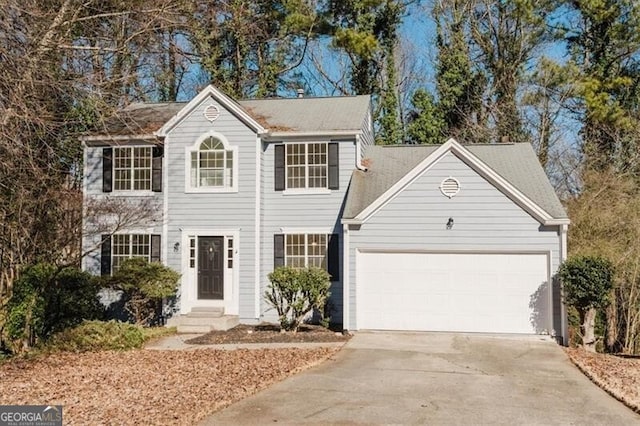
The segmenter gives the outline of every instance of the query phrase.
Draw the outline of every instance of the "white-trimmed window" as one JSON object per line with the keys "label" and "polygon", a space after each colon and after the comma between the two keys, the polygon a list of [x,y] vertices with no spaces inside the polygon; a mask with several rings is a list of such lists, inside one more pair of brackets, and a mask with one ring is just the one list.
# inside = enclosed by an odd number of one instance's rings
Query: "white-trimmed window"
{"label": "white-trimmed window", "polygon": [[286,145],[286,189],[323,188],[328,188],[328,166],[327,143],[291,143]]}
{"label": "white-trimmed window", "polygon": [[152,189],[152,147],[115,147],[113,150],[113,187],[115,191],[148,191]]}
{"label": "white-trimmed window", "polygon": [[136,257],[143,258],[150,262],[151,258],[151,239],[149,234],[116,234],[112,236],[111,269],[114,273],[125,259]]}
{"label": "white-trimmed window", "polygon": [[225,138],[218,134],[212,132],[200,138],[187,154],[189,174],[188,175],[189,179],[187,189],[195,191],[210,192],[235,190],[237,186],[237,147],[230,147]]}
{"label": "white-trimmed window", "polygon": [[285,265],[295,267],[313,267],[326,268],[327,256],[327,245],[328,243],[327,234],[287,234],[285,237]]}

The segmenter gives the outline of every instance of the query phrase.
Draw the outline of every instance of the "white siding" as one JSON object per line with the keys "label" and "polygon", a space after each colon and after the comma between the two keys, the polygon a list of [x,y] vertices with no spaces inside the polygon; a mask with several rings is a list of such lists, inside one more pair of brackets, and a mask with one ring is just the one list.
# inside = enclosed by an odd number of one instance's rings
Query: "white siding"
{"label": "white siding", "polygon": [[[174,250],[174,244],[181,241],[181,229],[207,228],[214,229],[239,229],[238,261],[234,267],[235,272],[239,274],[239,313],[241,320],[255,320],[254,303],[255,297],[254,262],[256,182],[256,134],[212,98],[207,98],[170,132],[165,141],[166,159],[168,163],[168,235],[166,239],[169,266],[181,272],[182,253],[189,247],[180,247],[178,251]],[[228,141],[230,145],[238,147],[237,156],[234,160],[238,169],[238,193],[185,193],[185,173],[189,173],[185,165],[185,149],[193,145],[199,137],[212,130],[223,135]],[[219,119],[211,123],[203,115],[204,109],[211,104],[218,106],[220,113]]]}
{"label": "white siding", "polygon": [[[141,202],[151,203],[156,214],[154,220],[144,221],[136,225],[130,230],[134,232],[162,234],[162,211],[163,193],[149,191],[143,196],[131,196],[124,192],[103,193],[102,167],[103,147],[85,147],[84,170],[83,178],[85,203],[90,200],[102,200],[119,198],[128,202],[133,208]],[[100,274],[100,245],[101,235],[86,231],[94,229],[91,222],[96,221],[103,223],[111,221],[108,217],[83,217],[83,224],[84,233],[82,243],[84,253],[89,252],[82,262],[83,269],[94,274]],[[122,232],[127,232],[123,228]]]}
{"label": "white siding", "polygon": [[[339,145],[339,190],[332,190],[330,194],[300,194],[292,195],[274,190],[274,143],[265,144],[264,148],[262,174],[263,172],[262,221],[262,259],[261,264],[262,282],[261,287],[263,293],[268,283],[267,275],[273,270],[274,258],[273,235],[282,233],[282,228],[325,228],[333,233],[338,234],[340,239],[340,253],[342,253],[342,227],[340,222],[345,196],[355,164],[356,158],[355,142],[340,140]],[[341,281],[333,283],[331,290],[331,303],[333,307],[331,322],[342,323],[342,264],[340,273]],[[272,321],[276,319],[276,311],[270,310],[265,313],[266,320]],[[329,142],[326,140],[313,140],[317,142]]]}
{"label": "white siding", "polygon": [[[438,252],[550,252],[552,275],[557,270],[559,254],[559,238],[557,228],[545,228],[506,196],[450,152],[407,187],[365,222],[360,229],[350,231],[350,328],[357,329],[356,318],[356,276],[355,253],[357,249],[410,250]],[[460,183],[460,192],[450,199],[443,195],[439,188],[441,181],[450,176],[455,177]],[[445,229],[448,218],[453,218],[455,224],[451,230]],[[555,319],[556,331],[561,332]]]}

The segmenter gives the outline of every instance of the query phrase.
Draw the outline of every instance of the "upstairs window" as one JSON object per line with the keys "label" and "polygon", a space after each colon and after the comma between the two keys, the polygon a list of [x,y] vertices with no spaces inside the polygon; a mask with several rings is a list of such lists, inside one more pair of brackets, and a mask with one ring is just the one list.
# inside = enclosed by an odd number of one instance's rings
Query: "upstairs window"
{"label": "upstairs window", "polygon": [[188,152],[189,166],[189,176],[188,189],[195,191],[209,192],[234,190],[237,185],[236,164],[237,160],[236,155],[236,149],[229,147],[225,140],[220,137],[212,135],[208,135],[199,140],[194,147]]}
{"label": "upstairs window", "polygon": [[327,156],[327,143],[310,143],[308,144],[286,144],[286,170],[287,188],[293,189],[302,188],[327,188],[327,173],[328,169]]}
{"label": "upstairs window", "polygon": [[289,143],[274,146],[275,166],[275,191],[291,190],[293,192],[309,190],[328,190],[339,189],[339,163],[338,158],[339,144],[335,142],[329,143]]}
{"label": "upstairs window", "polygon": [[114,190],[119,191],[142,190],[151,190],[152,156],[152,147],[118,147],[114,149],[113,169],[114,175]]}
{"label": "upstairs window", "polygon": [[163,146],[129,146],[127,147],[111,147],[103,149],[103,192],[122,191],[139,191],[143,192],[150,191],[158,192],[162,191],[162,178]]}

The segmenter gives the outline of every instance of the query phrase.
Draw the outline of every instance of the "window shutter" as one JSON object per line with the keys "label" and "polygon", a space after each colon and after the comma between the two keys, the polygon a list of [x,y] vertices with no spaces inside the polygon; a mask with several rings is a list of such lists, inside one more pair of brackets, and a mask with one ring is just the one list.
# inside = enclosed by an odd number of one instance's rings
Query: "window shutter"
{"label": "window shutter", "polygon": [[157,234],[152,234],[151,237],[151,243],[150,254],[151,254],[150,258],[151,262],[160,262],[161,260],[161,235]]}
{"label": "window shutter", "polygon": [[284,244],[285,240],[284,238],[284,234],[274,234],[274,269],[278,267],[285,266],[285,249]]}
{"label": "window shutter", "polygon": [[113,148],[103,148],[103,160],[102,158],[103,166],[103,192],[112,192],[112,188],[113,164]]}
{"label": "window shutter", "polygon": [[152,171],[152,191],[157,192],[162,192],[162,165],[164,150],[163,146],[153,146]]}
{"label": "window shutter", "polygon": [[274,146],[275,166],[274,171],[275,169],[274,181],[275,179],[275,191],[283,191],[285,188],[285,145],[281,144]]}
{"label": "window shutter", "polygon": [[101,257],[100,261],[101,267],[101,275],[111,275],[111,235],[106,234],[101,236]]}
{"label": "window shutter", "polygon": [[331,234],[328,236],[327,259],[327,271],[331,276],[331,281],[339,281],[340,279],[339,273],[340,269],[339,241],[339,234]]}
{"label": "window shutter", "polygon": [[339,189],[339,145],[336,141],[328,144],[328,189]]}

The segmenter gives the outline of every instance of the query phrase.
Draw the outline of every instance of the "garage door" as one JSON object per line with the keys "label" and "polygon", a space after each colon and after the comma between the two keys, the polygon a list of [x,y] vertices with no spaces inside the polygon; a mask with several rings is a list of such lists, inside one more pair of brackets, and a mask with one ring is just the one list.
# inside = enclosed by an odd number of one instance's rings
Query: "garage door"
{"label": "garage door", "polygon": [[357,253],[357,317],[359,329],[442,331],[515,333],[533,333],[548,328],[550,303],[546,284],[548,278],[547,254],[475,254],[391,253]]}

